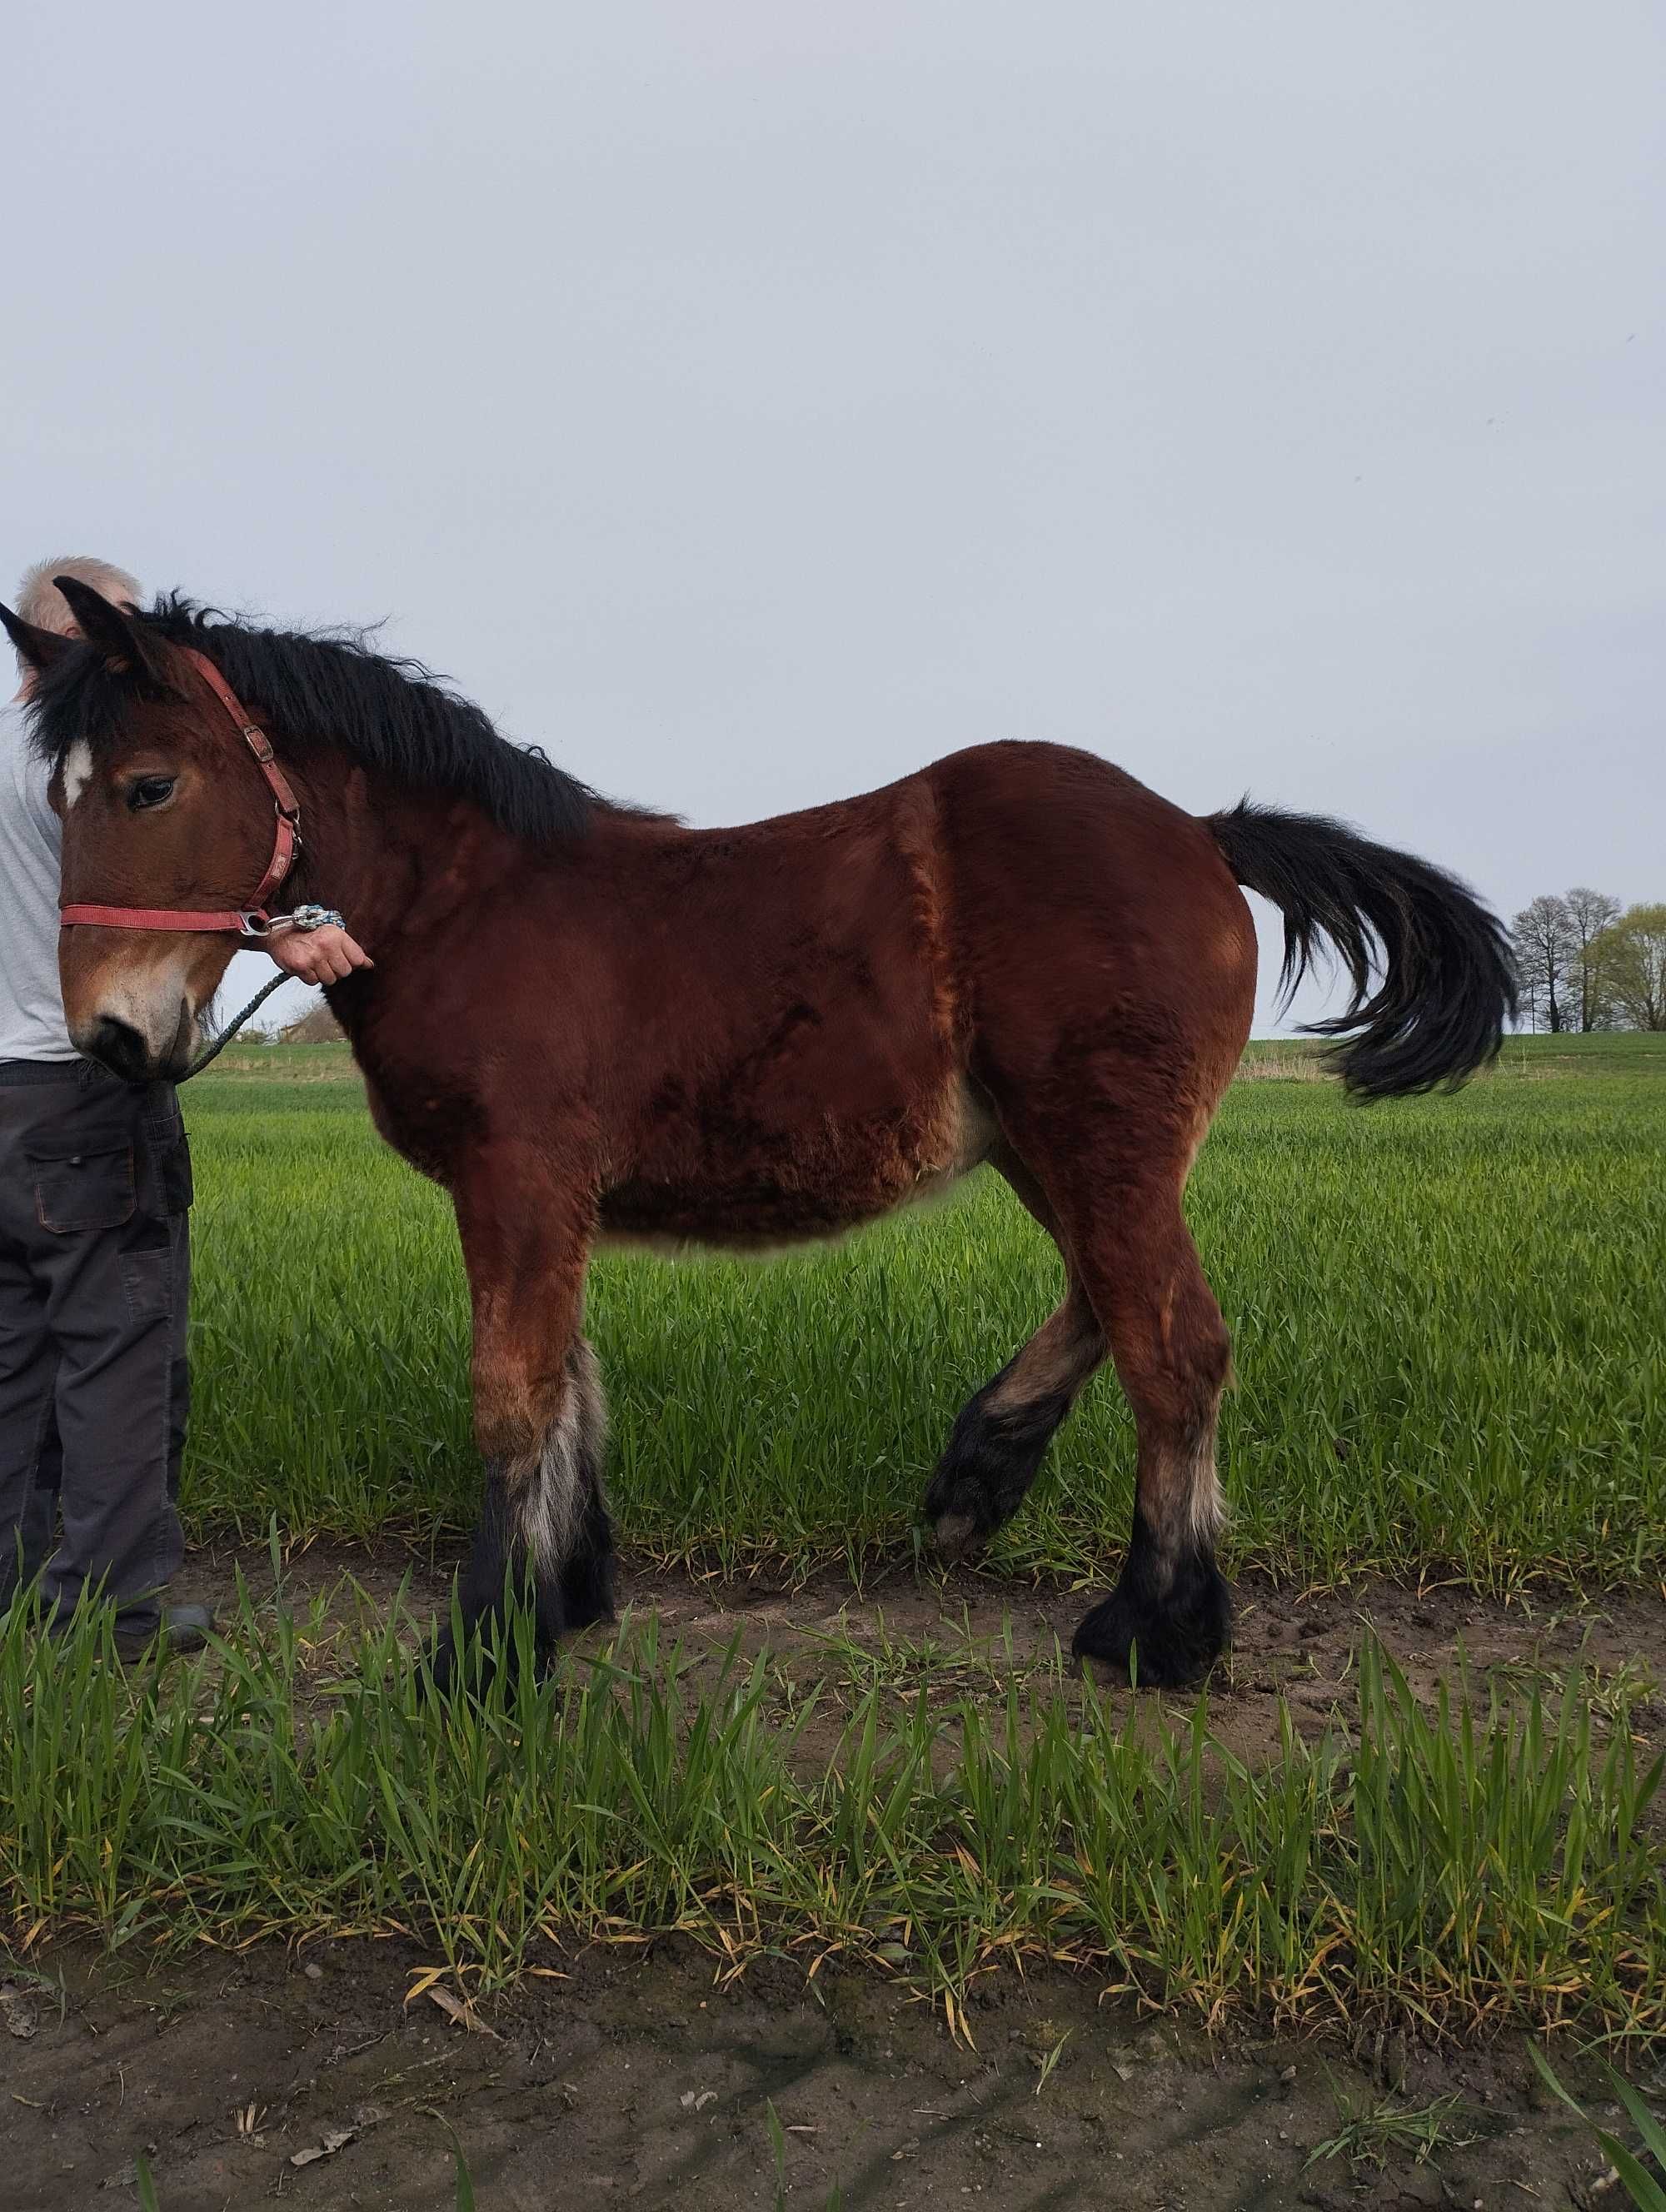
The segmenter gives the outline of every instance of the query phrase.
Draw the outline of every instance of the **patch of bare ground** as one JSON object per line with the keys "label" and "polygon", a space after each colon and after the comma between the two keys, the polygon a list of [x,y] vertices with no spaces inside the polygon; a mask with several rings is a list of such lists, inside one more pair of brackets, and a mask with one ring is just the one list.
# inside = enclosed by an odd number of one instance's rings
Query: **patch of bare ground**
{"label": "patch of bare ground", "polygon": [[[1106,2206],[1211,2212],[1259,2207],[1611,2205],[1587,2136],[1541,2088],[1518,2049],[1435,2053],[1401,2041],[1366,2048],[1205,2039],[1097,2002],[1091,1987],[1067,1977],[999,1977],[979,1985],[968,2006],[976,2050],[952,2041],[938,2016],[875,1978],[763,1966],[724,1986],[708,1960],[672,1942],[640,1954],[593,1951],[478,2009],[471,2028],[410,1989],[427,1960],[404,1944],[341,1940],[289,1955],[275,1948],[167,1962],[145,1976],[72,1952],[52,1960],[58,1991],[39,1993],[33,2033],[10,2043],[2,2090],[8,2212],[86,2212],[135,2202],[134,2157],[152,2167],[162,2212],[222,2212],[270,2204],[413,2212],[455,2203],[451,2130],[463,2147],[481,2212],[531,2212],[630,2203],[709,2212],[786,2202],[821,2209],[837,2186],[847,2208]],[[1375,2162],[1313,2155],[1352,2116],[1400,2115],[1409,2139]],[[783,2130],[785,2198],[779,2196],[768,2107]]]}
{"label": "patch of bare ground", "polygon": [[[1350,1674],[1361,1638],[1374,1634],[1426,1704],[1466,1680],[1484,1694],[1489,1682],[1516,1696],[1581,1669],[1600,1729],[1622,1716],[1639,1745],[1666,1750],[1666,1595],[1645,1592],[1523,1595],[1501,1601],[1461,1585],[1407,1586],[1374,1578],[1346,1589],[1306,1589],[1251,1572],[1238,1578],[1234,1650],[1209,1683],[1209,1723],[1214,1736],[1246,1763],[1276,1755],[1285,1707],[1304,1736],[1317,1738],[1339,1705],[1352,1703]],[[733,1648],[745,1662],[762,1658],[782,1719],[796,1719],[813,1698],[817,1706],[798,1742],[812,1759],[830,1750],[854,1698],[876,1686],[941,1705],[999,1698],[1059,1665],[1091,1595],[1056,1583],[1031,1584],[965,1569],[876,1571],[858,1585],[836,1570],[797,1583],[757,1575],[737,1581],[627,1563],[619,1595],[628,1623],[656,1622],[662,1649],[680,1640],[695,1662],[685,1677],[693,1695]],[[316,1663],[328,1667],[334,1629],[346,1629],[405,1600],[412,1636],[446,1607],[460,1552],[385,1541],[366,1547],[313,1543],[283,1563],[284,1601],[297,1611],[317,1601],[325,1613]],[[265,1548],[207,1550],[192,1563],[191,1589],[224,1607],[240,1571],[257,1598],[273,1586]],[[1189,1722],[1194,1698],[1141,1698],[1142,1710]],[[1127,1686],[1101,1672],[1098,1686],[1124,1708],[1135,1701]],[[590,1632],[580,1648],[600,1648],[609,1632]]]}

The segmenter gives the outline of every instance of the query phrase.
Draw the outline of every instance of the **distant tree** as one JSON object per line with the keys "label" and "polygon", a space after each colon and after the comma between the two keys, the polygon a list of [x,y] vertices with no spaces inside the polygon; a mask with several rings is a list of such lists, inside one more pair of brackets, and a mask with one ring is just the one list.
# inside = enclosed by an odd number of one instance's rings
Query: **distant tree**
{"label": "distant tree", "polygon": [[1570,971],[1576,945],[1575,923],[1566,900],[1553,895],[1540,895],[1514,917],[1511,933],[1519,981],[1529,1001],[1532,1026],[1538,1027],[1538,1008],[1542,1002],[1549,1030],[1558,1034],[1566,1028]]}
{"label": "distant tree", "polygon": [[1592,944],[1591,953],[1600,977],[1600,987],[1627,1027],[1651,1031],[1666,1031],[1666,904],[1632,906]]}
{"label": "distant tree", "polygon": [[1600,963],[1592,957],[1596,941],[1620,918],[1620,900],[1583,885],[1570,889],[1564,901],[1571,923],[1573,939],[1568,975],[1572,995],[1577,999],[1578,1026],[1584,1033],[1603,1026],[1608,1013],[1602,989]]}

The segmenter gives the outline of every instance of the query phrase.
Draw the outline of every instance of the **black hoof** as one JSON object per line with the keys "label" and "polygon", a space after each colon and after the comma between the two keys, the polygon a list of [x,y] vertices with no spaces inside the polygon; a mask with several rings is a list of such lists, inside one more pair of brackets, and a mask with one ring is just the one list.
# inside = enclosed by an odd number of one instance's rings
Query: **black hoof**
{"label": "black hoof", "polygon": [[490,1625],[485,1624],[472,1631],[466,1628],[460,1644],[449,1627],[441,1630],[419,1661],[416,1678],[419,1698],[461,1696],[471,1700],[482,1698],[499,1673],[512,1674],[516,1664],[513,1649],[505,1645],[501,1655],[489,1640]]}
{"label": "black hoof", "polygon": [[[617,1613],[611,1590],[596,1593],[587,1600],[575,1599],[571,1601],[565,1624],[565,1632],[569,1634],[598,1626],[611,1626],[617,1620]],[[546,1656],[546,1665],[553,1656],[552,1653]]]}
{"label": "black hoof", "polygon": [[459,1655],[450,1629],[441,1632],[420,1656],[416,1674],[416,1684],[419,1699],[450,1695],[458,1680],[460,1666]]}
{"label": "black hoof", "polygon": [[[500,1676],[508,1687],[522,1674],[521,1651],[511,1626],[507,1630],[499,1618],[487,1614],[471,1627],[465,1624],[463,1639],[459,1644],[449,1626],[440,1632],[419,1660],[416,1680],[419,1698],[459,1695],[471,1701],[483,1698]],[[539,1639],[533,1650],[532,1678],[540,1680],[548,1672],[556,1651],[554,1643]]]}
{"label": "black hoof", "polygon": [[1006,1375],[1005,1370],[963,1407],[926,1493],[924,1509],[939,1552],[952,1559],[976,1550],[1012,1516],[1022,1502],[1069,1407],[1070,1394],[1058,1391],[1002,1410],[990,1410],[990,1401]]}
{"label": "black hoof", "polygon": [[1211,1559],[1193,1554],[1178,1570],[1163,1598],[1155,1596],[1147,1563],[1135,1551],[1116,1589],[1086,1614],[1074,1633],[1072,1649],[1076,1656],[1100,1661],[1118,1668],[1144,1687],[1183,1687],[1201,1681],[1230,1644],[1231,1617],[1231,1590]]}
{"label": "black hoof", "polygon": [[568,1564],[561,1584],[560,1633],[566,1634],[616,1620],[615,1588],[616,1564],[609,1527],[604,1512],[599,1535],[584,1543]]}

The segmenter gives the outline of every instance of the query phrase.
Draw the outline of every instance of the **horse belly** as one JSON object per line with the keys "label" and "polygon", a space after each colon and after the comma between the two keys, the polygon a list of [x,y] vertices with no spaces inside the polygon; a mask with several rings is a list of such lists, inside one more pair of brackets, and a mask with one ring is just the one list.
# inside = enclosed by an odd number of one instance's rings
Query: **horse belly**
{"label": "horse belly", "polygon": [[650,1158],[602,1196],[600,1229],[606,1240],[679,1247],[691,1243],[753,1250],[838,1235],[909,1203],[945,1190],[986,1157],[996,1132],[987,1103],[964,1078],[956,1075],[917,1105],[867,1115],[830,1112],[769,1139],[754,1128],[740,1142],[720,1127],[706,1131],[696,1159]]}

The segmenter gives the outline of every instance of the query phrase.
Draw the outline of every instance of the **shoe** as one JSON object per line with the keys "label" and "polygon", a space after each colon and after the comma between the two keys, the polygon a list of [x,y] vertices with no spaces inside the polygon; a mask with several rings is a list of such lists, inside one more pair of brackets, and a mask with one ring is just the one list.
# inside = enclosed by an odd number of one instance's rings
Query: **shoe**
{"label": "shoe", "polygon": [[210,1610],[203,1605],[185,1604],[166,1607],[161,1620],[152,1627],[116,1632],[115,1644],[119,1657],[125,1662],[134,1662],[155,1655],[167,1658],[203,1650],[216,1625]]}

